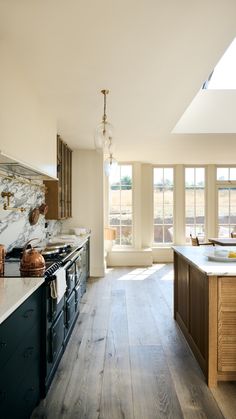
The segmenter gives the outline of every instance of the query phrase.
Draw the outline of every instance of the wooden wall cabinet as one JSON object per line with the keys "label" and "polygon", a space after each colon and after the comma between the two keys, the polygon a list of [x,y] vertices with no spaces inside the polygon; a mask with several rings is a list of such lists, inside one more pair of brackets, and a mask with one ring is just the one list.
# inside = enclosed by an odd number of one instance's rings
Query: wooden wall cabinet
{"label": "wooden wall cabinet", "polygon": [[57,173],[58,181],[51,181],[45,180],[44,183],[46,187],[45,201],[48,206],[48,212],[46,215],[46,219],[53,220],[59,220],[68,218],[72,217],[72,150],[62,140],[59,135],[57,138]]}

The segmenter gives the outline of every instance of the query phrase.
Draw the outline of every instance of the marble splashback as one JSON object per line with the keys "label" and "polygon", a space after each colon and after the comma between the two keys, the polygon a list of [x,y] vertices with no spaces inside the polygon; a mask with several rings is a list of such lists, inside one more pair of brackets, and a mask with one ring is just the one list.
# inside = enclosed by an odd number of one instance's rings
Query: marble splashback
{"label": "marble splashback", "polygon": [[[29,220],[29,214],[32,209],[40,206],[45,200],[45,192],[42,187],[42,182],[37,186],[29,184],[23,183],[17,180],[10,180],[0,176],[0,243],[4,244],[7,251],[11,250],[14,247],[20,247],[25,246],[26,242],[34,238],[38,238],[40,240],[45,240],[47,231],[52,236],[57,235],[61,230],[61,223],[57,221],[46,221],[47,225],[45,229],[45,216],[40,215],[37,224],[33,225],[30,225]],[[10,207],[21,207],[26,208],[24,212],[12,210],[4,210],[3,206],[7,199],[1,196],[2,191],[14,193],[14,196],[10,198]]]}

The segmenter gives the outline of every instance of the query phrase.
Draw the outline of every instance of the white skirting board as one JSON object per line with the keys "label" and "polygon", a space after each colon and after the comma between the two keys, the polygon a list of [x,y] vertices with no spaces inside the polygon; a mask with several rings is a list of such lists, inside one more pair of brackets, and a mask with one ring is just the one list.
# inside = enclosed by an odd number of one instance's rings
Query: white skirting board
{"label": "white skirting board", "polygon": [[93,277],[104,277],[105,273],[105,264],[98,266],[90,265],[90,276]]}
{"label": "white skirting board", "polygon": [[152,248],[153,260],[154,263],[168,263],[173,262],[173,251],[171,247],[161,247],[157,248]]}
{"label": "white skirting board", "polygon": [[106,266],[110,267],[115,266],[150,266],[154,263],[168,263],[173,262],[173,250],[169,247],[162,247],[157,248],[133,249],[112,249],[112,251],[108,251],[105,256],[106,262]]}
{"label": "white skirting board", "polygon": [[152,249],[150,248],[147,248],[143,249],[116,249],[109,252],[107,252],[106,261],[107,266],[151,266],[153,262]]}

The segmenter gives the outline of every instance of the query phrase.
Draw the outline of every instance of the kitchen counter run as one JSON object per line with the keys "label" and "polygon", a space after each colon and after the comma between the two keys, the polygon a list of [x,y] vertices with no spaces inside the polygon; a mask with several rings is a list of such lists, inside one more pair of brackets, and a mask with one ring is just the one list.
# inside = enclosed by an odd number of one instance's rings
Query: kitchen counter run
{"label": "kitchen counter run", "polygon": [[44,282],[44,278],[35,278],[37,277],[31,278],[30,277],[24,278],[6,278],[2,277],[0,280],[0,325],[8,317]]}
{"label": "kitchen counter run", "polygon": [[[197,268],[208,276],[236,276],[236,259],[232,262],[223,262],[209,261],[206,254],[212,252],[212,248],[210,249],[206,249],[207,246],[173,246],[172,249],[177,253],[181,255],[186,259],[193,265],[197,267]],[[235,251],[235,247],[228,247],[229,250]]]}
{"label": "kitchen counter run", "polygon": [[[45,277],[17,277],[17,272],[19,272],[19,262],[12,262],[6,261],[5,266],[5,272],[4,277],[0,277],[0,324],[8,317],[45,281]],[[82,236],[65,235],[61,235],[53,238],[53,240],[49,242],[51,243],[59,241],[72,245],[71,253],[65,257],[65,261],[70,259],[75,251],[79,248],[83,247],[86,242],[90,236],[90,233],[87,234]]]}

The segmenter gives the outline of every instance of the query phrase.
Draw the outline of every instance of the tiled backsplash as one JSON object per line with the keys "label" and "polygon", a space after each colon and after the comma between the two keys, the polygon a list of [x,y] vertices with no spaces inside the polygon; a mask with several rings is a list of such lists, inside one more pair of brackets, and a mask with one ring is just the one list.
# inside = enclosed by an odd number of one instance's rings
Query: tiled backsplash
{"label": "tiled backsplash", "polygon": [[[37,187],[33,184],[22,183],[17,180],[11,180],[1,177],[0,178],[0,244],[4,244],[7,251],[11,250],[14,247],[20,247],[25,245],[30,239],[37,238],[40,240],[44,240],[46,236],[46,232],[49,232],[53,236],[58,234],[61,229],[61,223],[57,221],[47,221],[48,227],[45,229],[45,216],[40,215],[37,224],[33,225],[30,225],[29,220],[29,214],[31,210],[40,206],[45,200],[45,194],[44,189],[40,187],[40,183]],[[10,207],[22,207],[26,209],[24,212],[13,210],[4,210],[3,206],[6,201],[6,198],[2,198],[1,195],[2,191],[14,193],[14,196],[10,198]]]}

